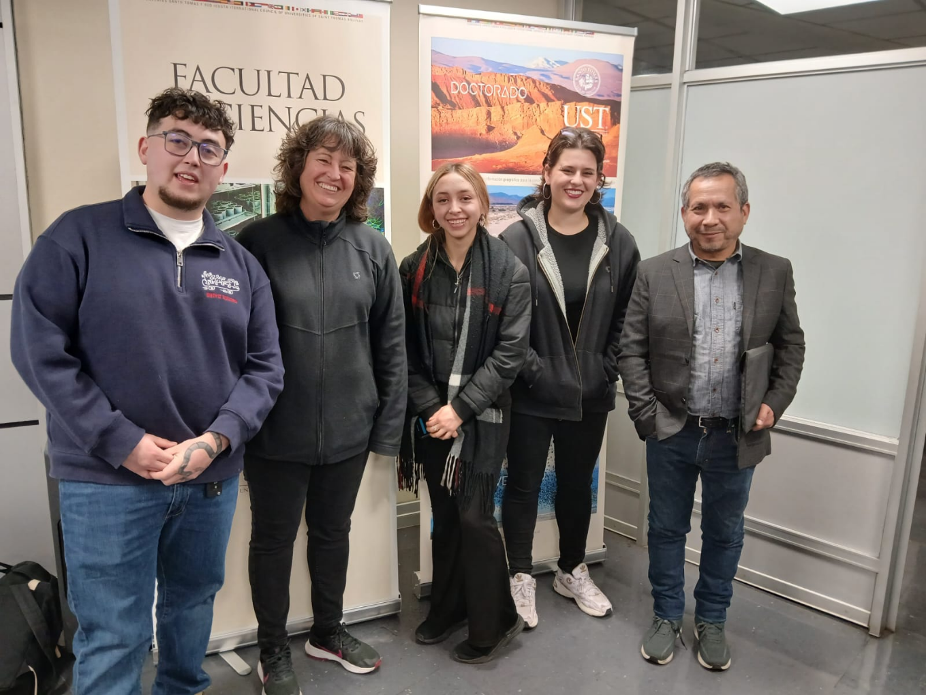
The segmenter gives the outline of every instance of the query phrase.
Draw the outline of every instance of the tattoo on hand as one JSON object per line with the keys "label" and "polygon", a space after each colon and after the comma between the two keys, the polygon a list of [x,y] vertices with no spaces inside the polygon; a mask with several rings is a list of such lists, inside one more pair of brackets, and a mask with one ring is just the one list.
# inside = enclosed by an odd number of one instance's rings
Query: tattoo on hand
{"label": "tattoo on hand", "polygon": [[[195,468],[188,470],[191,458],[194,452],[198,450],[205,450],[211,462],[219,454],[217,450],[221,444],[215,449],[205,442],[198,442],[188,447],[184,454],[183,461],[177,473],[186,481],[195,475],[199,475],[206,467]],[[213,432],[212,435],[218,437]]]}
{"label": "tattoo on hand", "polygon": [[216,452],[221,451],[222,447],[222,440],[220,435],[215,432],[208,432],[213,438],[215,442],[216,446]]}

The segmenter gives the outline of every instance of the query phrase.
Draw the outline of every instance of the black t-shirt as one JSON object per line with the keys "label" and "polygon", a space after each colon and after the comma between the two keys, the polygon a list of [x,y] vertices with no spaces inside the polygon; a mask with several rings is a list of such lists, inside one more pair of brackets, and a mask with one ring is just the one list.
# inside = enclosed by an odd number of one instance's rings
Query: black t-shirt
{"label": "black t-shirt", "polygon": [[590,215],[587,227],[582,231],[573,235],[565,235],[558,232],[548,224],[548,238],[559,267],[564,288],[568,324],[575,343],[585,301],[590,263],[596,236],[595,220]]}

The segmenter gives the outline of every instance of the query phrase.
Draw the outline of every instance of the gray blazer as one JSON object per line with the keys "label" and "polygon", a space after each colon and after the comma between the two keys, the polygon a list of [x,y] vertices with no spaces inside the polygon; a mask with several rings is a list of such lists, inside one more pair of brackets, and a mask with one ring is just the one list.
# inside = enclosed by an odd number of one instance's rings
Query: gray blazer
{"label": "gray blazer", "polygon": [[[662,441],[680,431],[686,423],[694,317],[694,274],[692,260],[686,245],[640,263],[636,282],[627,312],[620,345],[619,370],[629,404],[629,414],[641,439],[654,435]],[[741,352],[770,343],[775,347],[768,389],[762,399],[772,410],[777,422],[794,397],[804,361],[805,343],[798,317],[792,268],[788,260],[742,244],[743,302]],[[745,431],[741,425],[738,464],[740,468],[755,466],[771,451],[769,430]]]}

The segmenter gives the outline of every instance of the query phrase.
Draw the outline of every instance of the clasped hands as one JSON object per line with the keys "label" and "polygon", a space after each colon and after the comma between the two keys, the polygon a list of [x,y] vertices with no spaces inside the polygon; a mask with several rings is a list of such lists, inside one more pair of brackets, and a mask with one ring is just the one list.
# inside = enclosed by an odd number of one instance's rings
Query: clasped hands
{"label": "clasped hands", "polygon": [[425,423],[428,434],[433,438],[444,440],[458,437],[458,429],[463,423],[463,422],[451,405],[447,404],[442,407],[430,418]]}
{"label": "clasped hands", "polygon": [[121,466],[144,478],[158,480],[168,486],[196,479],[229,444],[228,438],[212,431],[198,437],[178,443],[146,433]]}

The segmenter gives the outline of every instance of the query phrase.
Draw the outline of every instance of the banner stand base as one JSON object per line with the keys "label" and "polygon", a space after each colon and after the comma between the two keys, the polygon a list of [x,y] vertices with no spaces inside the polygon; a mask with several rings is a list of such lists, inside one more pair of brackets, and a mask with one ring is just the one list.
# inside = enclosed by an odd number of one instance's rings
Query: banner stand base
{"label": "banner stand base", "polygon": [[252,672],[252,668],[234,651],[224,651],[219,653],[219,657],[223,659],[239,676],[247,676]]}
{"label": "banner stand base", "polygon": [[[555,557],[549,559],[533,562],[532,575],[537,575],[556,571],[559,558]],[[414,593],[417,599],[421,600],[430,596],[431,586],[431,581],[422,581],[421,572],[415,571],[416,582],[414,589]],[[587,551],[584,561],[587,565],[601,563],[607,559],[607,547],[603,544],[601,549],[593,551]]]}

